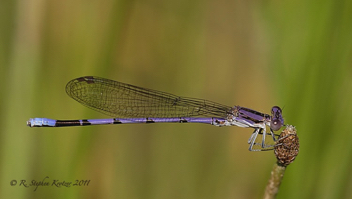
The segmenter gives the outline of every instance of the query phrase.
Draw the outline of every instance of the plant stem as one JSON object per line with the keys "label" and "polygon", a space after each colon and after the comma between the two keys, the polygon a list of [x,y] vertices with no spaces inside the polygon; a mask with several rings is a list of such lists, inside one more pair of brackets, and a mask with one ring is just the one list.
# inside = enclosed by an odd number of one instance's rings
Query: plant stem
{"label": "plant stem", "polygon": [[273,168],[271,174],[271,176],[269,180],[265,190],[264,199],[272,199],[276,198],[277,192],[278,194],[279,187],[283,178],[286,168],[285,166],[282,166],[276,163]]}
{"label": "plant stem", "polygon": [[275,144],[274,151],[277,161],[272,170],[271,175],[265,190],[264,199],[272,199],[276,198],[282,180],[287,166],[293,162],[298,154],[299,150],[299,140],[296,131],[295,127],[291,125],[286,125],[286,127],[281,133],[278,139]]}

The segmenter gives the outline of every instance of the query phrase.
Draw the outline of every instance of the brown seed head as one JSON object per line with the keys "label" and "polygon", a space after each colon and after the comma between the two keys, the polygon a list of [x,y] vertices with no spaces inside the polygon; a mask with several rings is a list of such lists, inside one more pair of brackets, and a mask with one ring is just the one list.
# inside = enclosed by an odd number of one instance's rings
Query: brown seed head
{"label": "brown seed head", "polygon": [[297,136],[295,127],[291,125],[286,125],[286,128],[283,130],[275,144],[274,151],[278,161],[278,164],[283,166],[287,166],[294,161],[299,151],[299,141],[298,136]]}

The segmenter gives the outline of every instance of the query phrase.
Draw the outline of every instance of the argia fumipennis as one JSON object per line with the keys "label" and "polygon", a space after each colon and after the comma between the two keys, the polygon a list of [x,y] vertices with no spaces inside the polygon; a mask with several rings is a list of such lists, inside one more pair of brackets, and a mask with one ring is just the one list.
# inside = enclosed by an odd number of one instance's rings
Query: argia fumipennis
{"label": "argia fumipennis", "polygon": [[[274,145],[266,143],[266,137],[269,136],[274,142],[278,136],[273,132],[278,130],[284,125],[284,121],[281,108],[277,106],[272,107],[271,111],[271,115],[258,112],[257,111],[239,106],[230,107],[206,100],[178,96],[164,92],[153,90],[98,77],[88,76],[84,76],[70,81],[66,86],[66,91],[68,95],[85,106],[113,117],[109,119],[93,119],[71,120],[56,120],[44,118],[35,118],[27,120],[27,125],[31,127],[53,127],[80,126],[112,124],[151,123],[198,123],[209,124],[220,127],[227,126],[251,127],[255,129],[248,141],[250,151],[263,151],[273,149]],[[270,132],[265,131],[268,126],[270,128]]]}

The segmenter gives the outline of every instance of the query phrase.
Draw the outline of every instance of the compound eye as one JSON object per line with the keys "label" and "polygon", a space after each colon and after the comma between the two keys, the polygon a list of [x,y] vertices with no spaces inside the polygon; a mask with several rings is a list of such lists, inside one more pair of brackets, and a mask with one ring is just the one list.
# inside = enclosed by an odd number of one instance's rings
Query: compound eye
{"label": "compound eye", "polygon": [[278,131],[283,125],[281,121],[277,119],[273,120],[270,122],[270,128],[274,131]]}
{"label": "compound eye", "polygon": [[280,114],[281,116],[282,112],[282,111],[280,107],[276,106],[272,107],[271,113],[273,114],[271,115],[276,115]]}

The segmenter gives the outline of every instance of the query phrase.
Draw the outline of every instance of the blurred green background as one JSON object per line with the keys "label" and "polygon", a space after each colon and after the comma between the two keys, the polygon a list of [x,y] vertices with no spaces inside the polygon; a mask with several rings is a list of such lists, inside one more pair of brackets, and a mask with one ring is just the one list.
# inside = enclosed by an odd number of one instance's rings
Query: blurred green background
{"label": "blurred green background", "polygon": [[[193,1],[159,0],[133,1],[29,0],[23,1],[1,0],[0,5],[0,168],[0,198],[144,198],[153,199],[178,198],[261,198],[275,160],[273,152],[249,152],[247,141],[253,130],[236,127],[221,128],[199,124],[170,124],[102,126],[59,128],[28,128],[25,123],[29,118],[44,117],[57,119],[107,118],[106,116],[85,107],[68,97],[65,92],[65,85],[69,80],[86,75],[99,76],[144,87],[168,92],[178,95],[206,99],[227,105],[239,105],[268,113],[274,104],[283,107],[285,122],[296,126],[301,144],[300,152],[295,162],[288,167],[277,198],[352,198],[352,133],[349,126],[352,118],[352,0],[301,1]],[[44,180],[51,183],[55,180],[63,181],[90,180],[89,186],[53,187],[29,187],[19,186],[21,181]],[[17,180],[17,186],[10,186],[11,180]]]}

